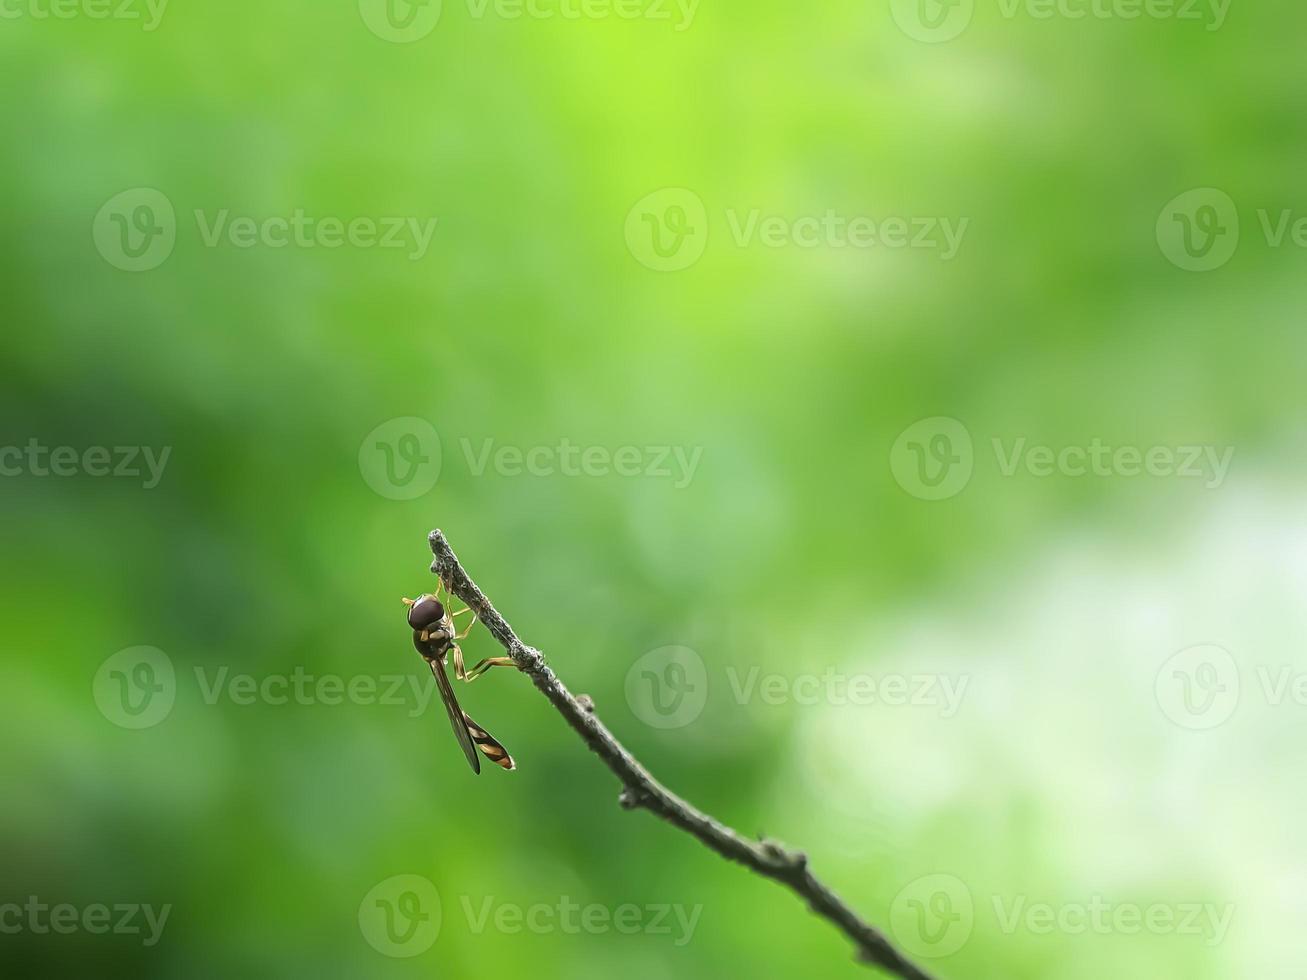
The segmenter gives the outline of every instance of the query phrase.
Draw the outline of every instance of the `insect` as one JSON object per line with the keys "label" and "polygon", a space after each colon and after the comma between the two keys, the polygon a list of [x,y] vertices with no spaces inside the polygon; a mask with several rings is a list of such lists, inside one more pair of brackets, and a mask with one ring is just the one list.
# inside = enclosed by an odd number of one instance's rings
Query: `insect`
{"label": "insect", "polygon": [[[470,683],[494,666],[515,666],[510,657],[495,657],[482,660],[469,670],[465,668],[463,654],[457,642],[468,635],[476,621],[476,613],[462,633],[455,633],[454,618],[472,611],[470,606],[453,613],[439,597],[440,589],[438,585],[436,594],[421,594],[416,600],[407,598],[402,599],[408,609],[407,620],[413,631],[414,646],[431,668],[457,740],[474,772],[479,774],[481,769],[477,748],[492,762],[507,770],[515,770],[515,763],[505,748],[461,709],[445,671],[445,660],[452,654],[456,678]],[[446,591],[446,601],[453,597]]]}

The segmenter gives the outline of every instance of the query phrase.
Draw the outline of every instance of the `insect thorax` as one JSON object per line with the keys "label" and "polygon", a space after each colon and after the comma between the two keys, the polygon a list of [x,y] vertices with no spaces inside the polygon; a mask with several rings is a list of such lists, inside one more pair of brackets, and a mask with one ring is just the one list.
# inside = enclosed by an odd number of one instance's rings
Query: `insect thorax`
{"label": "insect thorax", "polygon": [[413,636],[414,646],[423,657],[429,660],[441,659],[446,655],[453,644],[451,635],[442,629],[438,629],[434,631],[428,631],[428,639],[423,640],[420,631],[414,631]]}

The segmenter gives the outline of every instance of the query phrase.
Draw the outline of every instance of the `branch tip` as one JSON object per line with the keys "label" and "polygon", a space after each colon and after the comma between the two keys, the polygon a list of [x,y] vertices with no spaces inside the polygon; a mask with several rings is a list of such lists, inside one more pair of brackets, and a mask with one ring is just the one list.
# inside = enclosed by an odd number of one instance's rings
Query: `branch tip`
{"label": "branch tip", "polygon": [[766,838],[755,842],[724,825],[665,788],[605,727],[596,714],[593,700],[586,695],[574,696],[551,670],[538,650],[523,643],[462,567],[443,532],[437,528],[428,535],[434,559],[430,570],[440,577],[446,588],[469,606],[519,667],[623,785],[618,801],[625,810],[642,808],[694,837],[713,851],[785,886],[807,902],[811,910],[843,933],[855,945],[858,961],[879,968],[903,980],[932,980],[931,976],[909,961],[881,932],[861,918],[808,870],[808,856],[802,851],[791,851],[778,841]]}

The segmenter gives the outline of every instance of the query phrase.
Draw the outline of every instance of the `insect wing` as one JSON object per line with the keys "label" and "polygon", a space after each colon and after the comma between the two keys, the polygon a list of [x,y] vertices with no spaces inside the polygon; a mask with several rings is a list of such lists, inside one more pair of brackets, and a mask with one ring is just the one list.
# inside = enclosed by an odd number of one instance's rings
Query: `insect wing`
{"label": "insect wing", "polygon": [[429,663],[436,678],[441,697],[448,713],[453,731],[457,740],[474,772],[480,774],[480,763],[475,746],[464,716],[441,662],[433,659]]}

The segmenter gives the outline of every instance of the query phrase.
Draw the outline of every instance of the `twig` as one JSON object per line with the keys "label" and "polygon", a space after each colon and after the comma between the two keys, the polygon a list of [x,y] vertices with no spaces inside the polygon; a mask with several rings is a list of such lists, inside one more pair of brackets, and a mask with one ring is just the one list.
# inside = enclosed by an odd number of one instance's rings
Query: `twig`
{"label": "twig", "polygon": [[624,784],[619,803],[626,809],[644,808],[695,837],[712,850],[786,886],[804,899],[815,914],[828,920],[856,945],[860,961],[875,965],[905,980],[931,980],[931,976],[901,954],[882,932],[860,918],[809,870],[806,855],[770,840],[752,841],[702,812],[661,785],[605,727],[594,712],[593,703],[575,698],[550,668],[539,651],[523,643],[465,571],[441,530],[430,533],[430,544],[435,557],[432,568],[451,592],[470,606],[523,673],[527,675],[591,749]]}

